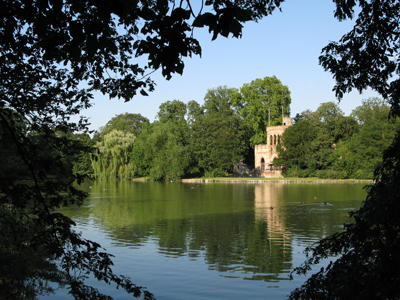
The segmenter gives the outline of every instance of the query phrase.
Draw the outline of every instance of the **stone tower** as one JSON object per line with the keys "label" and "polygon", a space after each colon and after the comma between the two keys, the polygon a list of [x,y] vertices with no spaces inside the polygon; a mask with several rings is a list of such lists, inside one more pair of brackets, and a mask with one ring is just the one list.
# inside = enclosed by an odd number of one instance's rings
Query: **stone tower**
{"label": "stone tower", "polygon": [[266,127],[267,137],[267,144],[255,146],[255,168],[261,171],[261,177],[270,178],[279,178],[283,177],[279,166],[274,166],[273,161],[278,155],[276,150],[276,146],[281,142],[281,138],[283,133],[288,127],[292,125],[292,118],[288,117],[283,117],[283,125]]}

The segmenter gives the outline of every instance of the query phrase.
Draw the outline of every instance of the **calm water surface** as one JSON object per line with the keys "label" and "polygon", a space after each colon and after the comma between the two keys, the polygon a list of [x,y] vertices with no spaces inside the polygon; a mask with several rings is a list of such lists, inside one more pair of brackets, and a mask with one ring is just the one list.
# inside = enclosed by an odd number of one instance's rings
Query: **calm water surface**
{"label": "calm water surface", "polygon": [[[82,188],[91,194],[82,207],[66,209],[62,211],[78,223],[76,230],[82,232],[84,237],[98,242],[115,256],[113,271],[128,276],[138,285],[146,286],[159,300],[170,299],[285,299],[292,289],[301,285],[306,277],[296,277],[292,282],[288,279],[290,271],[304,261],[303,249],[325,236],[343,229],[343,223],[350,222],[347,212],[358,209],[366,194],[362,183],[288,183],[274,182],[252,183],[171,183],[149,182],[99,181],[86,183]],[[122,292],[104,284],[88,282],[117,299],[133,299]],[[54,297],[58,299],[71,299],[61,290]]]}

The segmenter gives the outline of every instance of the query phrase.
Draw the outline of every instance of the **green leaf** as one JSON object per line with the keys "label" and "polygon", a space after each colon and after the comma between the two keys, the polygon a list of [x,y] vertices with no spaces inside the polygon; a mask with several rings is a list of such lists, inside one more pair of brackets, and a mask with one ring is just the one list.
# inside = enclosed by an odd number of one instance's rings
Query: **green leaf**
{"label": "green leaf", "polygon": [[171,12],[171,18],[174,20],[181,21],[182,19],[187,20],[189,19],[191,15],[190,10],[185,10],[180,7],[179,7],[175,9]]}
{"label": "green leaf", "polygon": [[232,20],[228,25],[229,26],[229,30],[233,35],[233,36],[237,38],[241,36],[243,26],[236,20]]}
{"label": "green leaf", "polygon": [[148,94],[145,90],[141,89],[140,92],[140,94],[144,96],[148,96]]}
{"label": "green leaf", "polygon": [[211,26],[209,27],[215,26],[217,18],[217,16],[211,13],[207,12],[208,13],[201,14],[197,16],[193,22],[192,26],[197,27],[198,27]]}
{"label": "green leaf", "polygon": [[151,21],[156,19],[157,17],[156,12],[148,8],[144,8],[139,12],[139,16],[143,19],[147,21]]}

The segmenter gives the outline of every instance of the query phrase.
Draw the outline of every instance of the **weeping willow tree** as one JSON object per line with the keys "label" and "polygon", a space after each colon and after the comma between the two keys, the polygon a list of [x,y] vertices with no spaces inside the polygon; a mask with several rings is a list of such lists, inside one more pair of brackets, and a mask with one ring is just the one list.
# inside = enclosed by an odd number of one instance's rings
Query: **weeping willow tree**
{"label": "weeping willow tree", "polygon": [[95,145],[98,149],[98,153],[92,157],[92,164],[95,177],[99,179],[127,179],[133,177],[133,170],[129,163],[129,156],[132,150],[136,138],[134,134],[127,132],[125,132],[114,130],[104,136],[102,140]]}

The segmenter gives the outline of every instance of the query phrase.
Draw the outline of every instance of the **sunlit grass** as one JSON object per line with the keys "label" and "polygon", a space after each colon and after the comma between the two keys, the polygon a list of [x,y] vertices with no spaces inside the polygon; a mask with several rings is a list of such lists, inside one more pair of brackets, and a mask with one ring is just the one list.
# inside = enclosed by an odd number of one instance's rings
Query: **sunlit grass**
{"label": "sunlit grass", "polygon": [[366,181],[370,182],[373,180],[363,179],[365,180],[357,179],[323,179],[315,177],[300,178],[298,177],[275,178],[248,177],[243,178],[241,177],[232,177],[228,177],[206,178],[207,177],[182,179],[182,181],[198,180],[201,181],[253,181],[308,181],[310,182],[315,181],[319,181],[323,182],[326,181],[333,182],[331,181],[342,182],[361,182]]}

